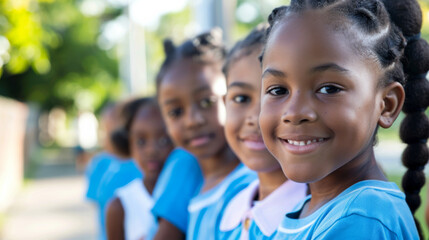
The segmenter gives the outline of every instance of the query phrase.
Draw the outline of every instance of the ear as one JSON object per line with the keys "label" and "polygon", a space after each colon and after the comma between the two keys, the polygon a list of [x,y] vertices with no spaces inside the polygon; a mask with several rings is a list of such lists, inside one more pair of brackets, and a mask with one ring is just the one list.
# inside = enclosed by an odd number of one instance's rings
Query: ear
{"label": "ear", "polygon": [[402,109],[404,103],[405,97],[405,92],[403,87],[399,82],[395,82],[390,84],[382,90],[382,98],[383,96],[382,104],[381,115],[378,122],[379,125],[384,128],[389,128],[393,123],[398,116]]}

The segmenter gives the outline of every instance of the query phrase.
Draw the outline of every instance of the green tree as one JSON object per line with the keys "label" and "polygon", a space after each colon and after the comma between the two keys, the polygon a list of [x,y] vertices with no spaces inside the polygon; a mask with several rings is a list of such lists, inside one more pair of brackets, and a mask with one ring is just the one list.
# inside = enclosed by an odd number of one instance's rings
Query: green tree
{"label": "green tree", "polygon": [[[6,38],[10,46],[5,60],[9,60],[2,68],[3,72],[0,81],[0,94],[9,97],[25,102],[29,101],[39,103],[45,110],[57,106],[62,107],[71,112],[81,109],[94,110],[100,107],[104,101],[119,95],[120,91],[120,84],[118,80],[118,61],[113,50],[107,51],[100,49],[97,42],[102,24],[121,14],[121,9],[107,9],[100,15],[87,16],[82,13],[79,8],[80,1],[74,0],[1,0],[0,34]],[[0,55],[2,45],[0,37]]]}

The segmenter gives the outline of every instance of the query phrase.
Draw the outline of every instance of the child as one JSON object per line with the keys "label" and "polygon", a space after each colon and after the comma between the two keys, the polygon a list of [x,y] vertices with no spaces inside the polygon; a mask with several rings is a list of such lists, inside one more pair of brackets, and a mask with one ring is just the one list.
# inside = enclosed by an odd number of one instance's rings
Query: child
{"label": "child", "polygon": [[240,164],[237,158],[226,143],[223,126],[225,114],[224,106],[221,99],[225,91],[225,79],[221,70],[225,54],[225,51],[221,43],[221,33],[215,30],[209,33],[203,34],[185,42],[177,48],[168,41],[167,46],[167,56],[162,66],[157,79],[158,98],[163,116],[165,120],[169,134],[176,145],[182,147],[193,154],[197,158],[205,180],[197,190],[197,195],[192,199],[188,208],[189,212],[189,221],[186,234],[186,239],[219,239],[218,230],[223,210],[231,197],[248,185],[255,177],[247,168]]}
{"label": "child", "polygon": [[104,139],[103,147],[105,151],[95,156],[87,167],[86,174],[88,181],[88,187],[86,195],[87,199],[94,201],[96,204],[98,212],[99,234],[98,239],[106,239],[105,222],[105,212],[107,204],[114,195],[116,189],[125,185],[136,178],[141,178],[141,173],[133,161],[122,155],[122,154],[112,142],[111,135],[115,130],[121,126],[122,120],[120,113],[123,107],[123,103],[120,103],[106,109],[102,116],[104,129],[106,136]]}
{"label": "child", "polygon": [[258,180],[256,180],[232,199],[225,211],[219,228],[225,233],[222,239],[251,239],[268,237],[272,236],[284,215],[288,212],[306,196],[307,188],[306,184],[289,181],[285,177],[279,164],[266,148],[259,129],[259,120],[261,83],[260,79],[261,73],[261,67],[258,58],[263,48],[266,25],[260,25],[249,34],[246,38],[235,45],[228,55],[224,70],[227,79],[228,89],[225,99],[227,114],[225,129],[226,137],[231,147],[243,163],[258,174]]}
{"label": "child", "polygon": [[155,225],[155,220],[151,212],[153,201],[151,196],[156,182],[165,160],[172,149],[172,145],[167,135],[161,115],[155,99],[149,98],[141,98],[129,102],[124,109],[123,114],[126,119],[126,123],[124,127],[116,132],[113,136],[114,142],[119,150],[125,155],[131,156],[144,174],[143,180],[136,179],[116,191],[116,197],[110,204],[107,211],[107,217],[106,222],[108,239],[145,239],[151,227]]}
{"label": "child", "polygon": [[[415,71],[409,72],[407,87],[415,80],[414,74],[419,74],[428,70],[428,55],[418,55],[424,63],[416,65],[413,56],[418,53],[412,43],[403,51],[407,43],[403,34],[411,41],[421,28],[421,13],[417,2],[413,0],[395,1],[385,1],[391,15],[387,12],[383,3],[377,0],[325,0],[292,1],[290,7],[276,8],[269,17],[270,27],[267,32],[265,49],[262,55],[262,91],[260,125],[265,144],[280,163],[284,172],[289,179],[310,184],[311,195],[286,216],[278,229],[275,239],[415,239],[419,238],[412,214],[405,200],[405,196],[394,183],[388,182],[376,163],[373,147],[378,127],[389,128],[400,112],[404,102],[404,77],[401,59],[405,51],[404,63],[411,64]],[[423,138],[427,138],[427,118],[421,113],[411,113],[405,121],[409,124],[403,126],[409,131],[404,132],[408,143],[420,145],[416,148],[426,148],[417,136],[422,136],[421,131],[426,131]],[[421,104],[422,95],[413,96],[413,103]],[[410,104],[405,112],[417,112],[414,104]],[[411,177],[416,182],[415,191],[421,187],[420,179]],[[400,20],[402,31],[389,19]],[[427,83],[420,85],[424,92],[429,91]],[[418,158],[407,163],[416,161],[425,164],[426,160]],[[412,169],[420,168],[419,164],[408,164]],[[418,49],[426,54],[428,49]],[[413,201],[407,194],[408,203]],[[427,48],[427,43],[418,44]],[[428,106],[425,100],[423,110]]]}

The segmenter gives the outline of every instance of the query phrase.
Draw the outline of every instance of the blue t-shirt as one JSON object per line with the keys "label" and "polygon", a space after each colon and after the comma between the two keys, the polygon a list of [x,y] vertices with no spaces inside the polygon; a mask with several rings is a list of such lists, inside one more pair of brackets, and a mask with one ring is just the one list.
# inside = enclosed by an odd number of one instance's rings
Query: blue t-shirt
{"label": "blue t-shirt", "polygon": [[184,233],[186,232],[188,220],[188,207],[190,199],[194,196],[198,188],[203,181],[202,173],[196,158],[184,149],[180,148],[175,148],[170,154],[157,181],[156,185],[153,192],[153,197],[155,201],[155,204],[152,211],[156,218],[160,217],[168,221],[173,224]]}
{"label": "blue t-shirt", "polygon": [[85,176],[87,181],[87,185],[86,198],[92,201],[98,202],[97,195],[101,180],[112,162],[116,160],[115,156],[106,152],[102,152],[94,156],[91,160],[87,166],[85,170]]}
{"label": "blue t-shirt", "polygon": [[229,202],[236,194],[248,186],[251,182],[257,178],[256,173],[250,170],[242,164],[239,164],[226,178],[215,187],[206,192],[199,194],[192,199],[188,208],[189,212],[189,223],[186,238],[189,240],[209,240],[220,239],[222,234],[219,228],[223,213]]}
{"label": "blue t-shirt", "polygon": [[386,239],[419,239],[416,227],[411,212],[405,201],[405,196],[394,183],[374,180],[368,180],[359,182],[353,185],[310,215],[302,219],[297,218],[306,202],[311,199],[311,195],[297,207],[297,211],[287,214],[277,230],[277,233],[274,239],[347,239],[375,239],[379,240]]}
{"label": "blue t-shirt", "polygon": [[109,166],[102,178],[98,190],[97,195],[99,211],[100,239],[106,239],[105,220],[106,213],[109,202],[113,199],[115,195],[115,191],[119,188],[124,186],[133,180],[137,178],[141,178],[143,177],[142,173],[137,166],[133,160],[123,160],[115,159]]}

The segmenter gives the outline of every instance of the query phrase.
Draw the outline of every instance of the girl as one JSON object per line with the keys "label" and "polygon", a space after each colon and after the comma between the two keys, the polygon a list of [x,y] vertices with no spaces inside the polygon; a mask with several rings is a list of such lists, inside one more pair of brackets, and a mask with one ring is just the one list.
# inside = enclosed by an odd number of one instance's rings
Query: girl
{"label": "girl", "polygon": [[[418,239],[418,234],[411,212],[416,210],[415,198],[424,182],[424,176],[420,171],[427,160],[427,148],[424,143],[428,136],[428,120],[421,111],[427,107],[428,84],[420,74],[428,71],[428,56],[427,43],[417,38],[421,25],[421,14],[418,3],[414,0],[394,1],[385,1],[389,13],[383,3],[377,0],[294,0],[290,6],[275,9],[269,17],[270,27],[267,32],[267,39],[262,58],[262,93],[260,122],[262,134],[267,147],[280,163],[284,172],[289,179],[310,184],[311,195],[286,216],[278,229],[275,239]],[[404,179],[405,186],[412,182],[412,188],[404,188],[407,194],[408,208],[404,195],[394,183],[388,182],[376,163],[373,147],[378,126],[389,128],[401,111],[405,96],[403,84],[405,80],[401,60],[403,52],[408,82],[406,86],[408,97],[404,111],[411,114],[404,121],[401,136],[414,149],[405,152],[404,159],[410,170]]]}
{"label": "girl", "polygon": [[111,136],[123,123],[123,119],[120,113],[123,111],[124,103],[121,102],[116,104],[105,111],[102,116],[106,135],[103,147],[105,151],[95,156],[91,163],[89,165],[86,172],[89,177],[89,181],[87,193],[87,198],[94,201],[97,205],[99,228],[99,234],[98,238],[103,240],[107,238],[106,233],[106,211],[108,204],[112,199],[116,190],[121,187],[127,184],[133,180],[142,177],[142,175],[135,163],[130,159],[122,154],[120,150],[113,143]]}
{"label": "girl", "polygon": [[125,155],[131,156],[144,174],[143,180],[139,179],[134,180],[125,186],[116,191],[117,196],[110,204],[107,211],[107,217],[106,222],[108,239],[133,239],[137,240],[146,238],[148,233],[155,224],[155,220],[150,211],[153,205],[153,201],[151,195],[160,172],[163,166],[165,160],[172,149],[172,145],[167,135],[161,115],[155,99],[149,98],[142,98],[131,101],[124,108],[123,114],[126,120],[125,126],[113,134],[113,142],[121,152]]}
{"label": "girl", "polygon": [[225,114],[221,98],[225,92],[225,79],[221,70],[225,53],[221,43],[221,33],[216,30],[203,34],[185,42],[177,48],[168,41],[166,45],[167,55],[157,79],[158,98],[163,116],[165,120],[169,134],[176,145],[184,148],[190,152],[196,157],[201,168],[204,180],[197,190],[197,195],[192,199],[188,208],[189,212],[189,221],[186,235],[186,239],[202,239],[207,240],[219,238],[218,231],[221,218],[224,208],[231,197],[248,185],[255,177],[247,168],[240,164],[238,160],[226,143],[223,126]]}
{"label": "girl", "polygon": [[279,164],[266,148],[262,139],[259,128],[260,95],[261,87],[260,77],[261,73],[261,67],[258,58],[263,47],[266,25],[260,25],[249,34],[244,40],[237,43],[232,49],[228,55],[224,70],[228,86],[227,93],[225,99],[227,114],[225,129],[226,137],[231,147],[243,163],[258,174],[258,180],[256,180],[232,199],[225,211],[220,227],[224,234],[223,239],[251,239],[268,237],[272,236],[284,215],[291,210],[301,200],[306,196],[307,188],[305,184],[288,181],[284,175]]}

